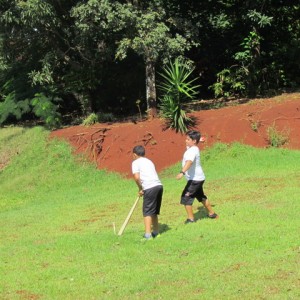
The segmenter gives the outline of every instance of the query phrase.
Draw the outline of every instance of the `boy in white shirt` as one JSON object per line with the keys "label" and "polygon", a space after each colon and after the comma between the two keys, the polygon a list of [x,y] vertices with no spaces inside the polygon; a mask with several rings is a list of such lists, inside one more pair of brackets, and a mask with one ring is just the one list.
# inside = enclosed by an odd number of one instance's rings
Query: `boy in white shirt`
{"label": "boy in white shirt", "polygon": [[181,204],[185,206],[186,211],[188,217],[185,223],[191,223],[195,222],[194,217],[193,210],[192,206],[195,198],[204,205],[208,212],[208,217],[214,219],[219,217],[213,210],[203,190],[203,185],[205,181],[205,175],[201,166],[200,157],[200,151],[197,145],[199,143],[201,136],[200,132],[196,131],[188,131],[186,135],[186,140],[185,140],[187,149],[183,156],[182,164],[182,168],[180,172],[176,177],[179,180],[185,175],[187,183],[182,193],[181,198]]}
{"label": "boy in white shirt", "polygon": [[[158,216],[160,212],[161,205],[163,192],[163,187],[161,182],[156,171],[155,166],[152,161],[145,157],[145,148],[141,145],[133,147],[133,154],[132,171],[134,179],[139,189],[139,195],[143,197],[143,214],[144,218],[145,230],[144,239],[147,240],[157,237],[159,234]],[[153,230],[151,233],[151,226]]]}

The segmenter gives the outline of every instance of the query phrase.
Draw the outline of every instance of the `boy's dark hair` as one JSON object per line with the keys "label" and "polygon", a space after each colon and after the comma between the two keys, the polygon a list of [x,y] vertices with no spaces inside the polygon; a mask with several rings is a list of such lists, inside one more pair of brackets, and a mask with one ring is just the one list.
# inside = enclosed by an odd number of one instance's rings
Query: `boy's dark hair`
{"label": "boy's dark hair", "polygon": [[139,156],[144,156],[145,154],[145,148],[143,146],[139,145],[137,147],[136,145],[133,149],[133,153]]}
{"label": "boy's dark hair", "polygon": [[186,135],[190,137],[192,140],[196,140],[197,145],[198,144],[200,140],[201,136],[200,132],[199,131],[195,131],[191,130],[187,132]]}

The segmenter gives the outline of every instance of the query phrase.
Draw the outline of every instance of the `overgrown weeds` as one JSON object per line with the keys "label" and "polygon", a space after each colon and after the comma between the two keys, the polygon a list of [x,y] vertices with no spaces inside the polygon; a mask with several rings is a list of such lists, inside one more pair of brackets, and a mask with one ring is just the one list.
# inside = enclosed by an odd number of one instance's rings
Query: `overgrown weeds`
{"label": "overgrown weeds", "polygon": [[267,137],[269,145],[273,147],[280,147],[288,143],[289,139],[289,131],[288,129],[278,130],[276,127],[275,123],[272,124],[272,125],[267,128]]}

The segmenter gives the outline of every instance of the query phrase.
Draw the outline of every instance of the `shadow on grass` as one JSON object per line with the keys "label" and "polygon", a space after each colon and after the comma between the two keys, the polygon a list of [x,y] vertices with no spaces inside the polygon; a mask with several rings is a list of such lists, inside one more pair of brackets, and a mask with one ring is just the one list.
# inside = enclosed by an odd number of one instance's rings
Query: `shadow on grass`
{"label": "shadow on grass", "polygon": [[194,217],[196,221],[199,220],[203,219],[208,218],[207,212],[205,208],[203,206],[199,206],[198,208],[197,206],[197,211],[198,212],[194,213]]}
{"label": "shadow on grass", "polygon": [[164,233],[170,230],[171,228],[166,224],[159,224],[160,233]]}
{"label": "shadow on grass", "polygon": [[[201,205],[197,207],[197,212],[194,214],[195,220],[199,220],[208,218],[208,213],[206,209],[200,204]],[[213,207],[214,207],[214,205],[210,205]]]}

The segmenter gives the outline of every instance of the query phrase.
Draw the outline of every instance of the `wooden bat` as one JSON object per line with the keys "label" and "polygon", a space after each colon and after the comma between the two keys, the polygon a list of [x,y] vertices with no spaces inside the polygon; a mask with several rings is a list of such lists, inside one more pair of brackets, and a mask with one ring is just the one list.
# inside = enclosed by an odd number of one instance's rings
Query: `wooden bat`
{"label": "wooden bat", "polygon": [[138,196],[133,205],[132,208],[131,208],[129,213],[123,224],[118,233],[119,236],[122,235],[131,217],[134,210],[137,205],[138,202],[140,198],[140,196]]}

